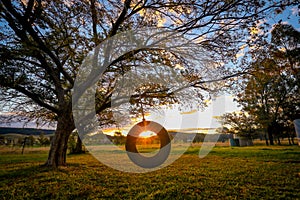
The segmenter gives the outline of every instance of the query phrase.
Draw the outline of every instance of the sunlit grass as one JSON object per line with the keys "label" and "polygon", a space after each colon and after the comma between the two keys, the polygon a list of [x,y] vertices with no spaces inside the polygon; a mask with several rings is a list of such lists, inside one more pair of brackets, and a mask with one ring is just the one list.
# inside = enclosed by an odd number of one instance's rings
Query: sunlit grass
{"label": "sunlit grass", "polygon": [[23,155],[19,154],[0,154],[0,199],[118,199],[300,199],[300,146],[282,146],[268,147],[264,146],[248,147],[215,147],[209,155],[202,159],[198,158],[199,146],[193,146],[182,157],[167,167],[160,170],[144,174],[126,173],[114,170],[102,164],[89,154],[68,156],[68,166],[59,168],[55,171],[39,166],[44,163],[47,157],[47,149],[28,152]]}

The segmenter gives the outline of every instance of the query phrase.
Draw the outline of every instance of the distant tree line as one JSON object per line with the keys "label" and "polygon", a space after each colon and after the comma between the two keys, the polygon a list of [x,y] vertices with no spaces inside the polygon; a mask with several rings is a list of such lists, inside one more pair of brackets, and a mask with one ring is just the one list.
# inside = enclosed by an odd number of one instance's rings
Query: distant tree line
{"label": "distant tree line", "polygon": [[4,134],[13,133],[27,135],[38,135],[43,134],[47,135],[50,134],[54,134],[55,130],[42,129],[28,128],[18,128],[4,127],[0,127],[0,134]]}
{"label": "distant tree line", "polygon": [[0,135],[0,145],[13,146],[31,146],[29,147],[38,146],[49,146],[52,137],[48,137],[43,133],[42,132],[39,136],[35,135],[29,135],[11,134],[4,134]]}

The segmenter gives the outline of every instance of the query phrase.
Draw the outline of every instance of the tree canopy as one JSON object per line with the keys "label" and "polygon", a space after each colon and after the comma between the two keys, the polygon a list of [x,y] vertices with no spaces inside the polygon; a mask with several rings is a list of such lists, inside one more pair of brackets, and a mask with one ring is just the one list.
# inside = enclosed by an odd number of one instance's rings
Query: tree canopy
{"label": "tree canopy", "polygon": [[[75,128],[72,113],[72,89],[80,66],[87,54],[102,42],[123,31],[149,27],[155,28],[164,27],[180,33],[185,37],[201,46],[214,61],[218,61],[220,65],[219,78],[230,76],[232,71],[226,69],[225,64],[235,60],[240,45],[250,43],[251,39],[249,37],[251,29],[257,25],[261,19],[279,9],[283,10],[288,5],[296,4],[296,1],[265,1],[261,0],[247,1],[222,1],[218,0],[206,1],[172,0],[159,1],[137,0],[125,0],[121,1],[109,0],[105,1],[99,0],[63,0],[46,1],[40,0],[1,0],[0,9],[0,53],[1,101],[11,110],[23,112],[32,117],[57,121],[57,127],[54,139],[52,140],[47,165],[56,166],[65,164],[68,137]],[[175,56],[163,51],[146,49],[123,57],[108,68],[103,76],[104,82],[99,81],[99,90],[97,94],[97,114],[103,114],[110,105],[111,91],[114,87],[116,78],[132,68],[133,61],[142,59],[147,56],[147,62],[156,62],[173,68],[177,65],[183,65],[184,69],[182,73],[189,80],[196,81],[193,86],[203,89],[207,89],[206,80],[197,69],[185,62],[184,58]]]}
{"label": "tree canopy", "polygon": [[[290,130],[293,130],[293,120],[298,119],[300,111],[300,99],[298,94],[300,93],[299,77],[300,73],[299,66],[300,62],[299,58],[300,32],[295,29],[290,25],[280,23],[275,25],[273,30],[271,32],[271,41],[266,45],[258,47],[252,56],[256,59],[252,63],[249,74],[243,76],[244,84],[239,86],[243,89],[238,92],[236,100],[241,106],[243,111],[249,115],[248,126],[255,123],[256,129],[263,128],[267,133],[271,144],[273,144],[273,136],[279,137],[279,136],[283,130],[288,130],[290,135]],[[225,116],[226,123],[233,125],[243,117],[237,114],[233,115],[230,114]],[[238,127],[240,133],[243,132],[241,127]]]}

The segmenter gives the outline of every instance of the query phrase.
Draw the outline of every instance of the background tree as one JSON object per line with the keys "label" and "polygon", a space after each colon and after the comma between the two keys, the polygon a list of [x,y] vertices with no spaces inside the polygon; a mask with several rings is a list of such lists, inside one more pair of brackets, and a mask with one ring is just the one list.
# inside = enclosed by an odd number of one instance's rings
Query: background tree
{"label": "background tree", "polygon": [[[227,133],[235,134],[240,136],[242,137],[246,137],[250,139],[252,139],[256,137],[257,130],[260,128],[256,122],[254,116],[249,115],[244,112],[238,113],[234,113],[236,112],[232,113],[228,113],[224,114],[221,118],[221,120],[226,129],[227,129]],[[226,127],[228,127],[230,128],[226,128]]]}
{"label": "background tree", "polygon": [[[211,1],[169,0],[162,1],[132,0],[117,1],[111,0],[104,1],[88,0],[63,1],[59,0],[50,1],[34,0],[1,0],[0,9],[0,59],[1,95],[2,101],[7,102],[11,110],[19,111],[33,117],[57,122],[56,132],[52,140],[48,158],[46,165],[54,167],[66,164],[67,141],[75,127],[72,112],[71,89],[73,88],[78,69],[88,52],[103,41],[122,31],[144,27],[160,27],[164,26],[172,30],[178,31],[208,50],[213,60],[226,62],[233,61],[238,50],[237,46],[242,45],[251,27],[255,26],[266,14],[270,14],[275,9],[280,9],[297,2],[289,1],[245,1],[225,1],[215,0]],[[116,78],[131,69],[132,61],[147,56],[149,60],[173,67],[177,64],[184,64],[184,57],[173,61],[164,51],[146,51],[131,55],[131,58],[125,57],[109,67],[104,75],[104,79],[107,84],[102,83],[98,86],[103,88],[97,92],[97,114],[103,114],[110,104],[111,94]],[[184,73],[187,78],[200,80],[193,85],[205,89],[206,78],[201,75],[200,71],[185,63],[186,74]],[[226,76],[228,72],[222,70],[220,76]],[[107,116],[111,115],[107,112]]]}
{"label": "background tree", "polygon": [[237,93],[237,101],[242,107],[242,111],[249,113],[253,118],[257,124],[261,125],[268,134],[268,138],[272,146],[274,143],[273,139],[275,134],[280,144],[279,137],[283,129],[288,129],[287,127],[292,125],[292,121],[299,117],[300,103],[299,92],[299,63],[299,54],[298,56],[300,40],[299,39],[300,33],[291,26],[289,25],[277,24],[271,32],[272,36],[271,42],[265,47],[259,46],[253,54],[252,56],[256,59],[252,64],[251,69],[249,74],[244,76],[244,87],[238,95]]}
{"label": "background tree", "polygon": [[37,139],[37,140],[39,144],[39,145],[44,146],[50,145],[50,142],[48,138],[44,136],[46,135],[43,133],[41,133]]}
{"label": "background tree", "polygon": [[[81,141],[80,138],[77,131],[73,131],[70,135],[68,140],[68,144],[67,144],[68,146],[69,154],[78,154],[85,153],[85,150],[82,143],[82,139]],[[78,141],[79,139],[80,141]]]}
{"label": "background tree", "polygon": [[126,137],[122,135],[123,134],[119,131],[115,131],[114,134],[113,139],[113,143],[117,145],[125,144],[126,140]]}

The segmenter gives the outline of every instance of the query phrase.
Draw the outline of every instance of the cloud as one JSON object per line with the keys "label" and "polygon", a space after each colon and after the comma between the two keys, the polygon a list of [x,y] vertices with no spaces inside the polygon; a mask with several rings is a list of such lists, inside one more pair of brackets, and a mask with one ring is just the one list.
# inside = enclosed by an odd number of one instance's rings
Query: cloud
{"label": "cloud", "polygon": [[285,24],[286,25],[290,23],[288,21],[284,21],[282,22],[281,23],[281,24]]}
{"label": "cloud", "polygon": [[245,55],[245,53],[243,52],[239,53],[237,53],[236,56],[236,58],[239,58]]}
{"label": "cloud", "polygon": [[180,114],[192,114],[198,112],[197,110],[192,110],[190,111],[184,112],[180,112]]}
{"label": "cloud", "polygon": [[246,44],[244,44],[240,46],[239,49],[240,50],[236,55],[236,57],[237,59],[245,55],[245,48],[249,45]]}
{"label": "cloud", "polygon": [[291,8],[292,14],[293,15],[299,15],[300,10],[297,6],[293,6],[295,7]]}
{"label": "cloud", "polygon": [[167,20],[165,18],[161,18],[158,20],[157,27],[163,27]]}
{"label": "cloud", "polygon": [[246,44],[244,44],[239,47],[240,50],[244,50],[248,45]]}
{"label": "cloud", "polygon": [[176,64],[175,66],[175,70],[176,69],[182,70],[185,69],[182,65],[178,64]]}

